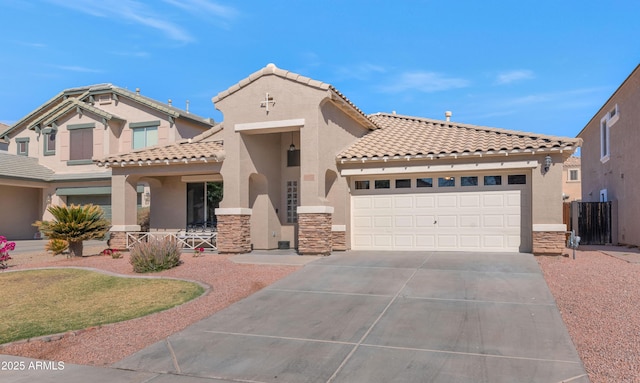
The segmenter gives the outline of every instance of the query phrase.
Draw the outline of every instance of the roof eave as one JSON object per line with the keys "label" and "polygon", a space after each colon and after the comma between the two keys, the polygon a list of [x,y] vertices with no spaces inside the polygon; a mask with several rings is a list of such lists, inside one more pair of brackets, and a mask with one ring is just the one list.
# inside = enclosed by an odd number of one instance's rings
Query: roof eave
{"label": "roof eave", "polygon": [[416,161],[425,160],[454,159],[463,159],[491,157],[525,156],[530,155],[560,153],[569,155],[573,153],[578,146],[568,145],[564,146],[547,148],[531,148],[523,149],[499,150],[455,153],[419,154],[391,155],[375,155],[370,157],[366,156],[354,157],[349,158],[340,156],[336,157],[336,162],[340,164],[372,162],[376,163]]}

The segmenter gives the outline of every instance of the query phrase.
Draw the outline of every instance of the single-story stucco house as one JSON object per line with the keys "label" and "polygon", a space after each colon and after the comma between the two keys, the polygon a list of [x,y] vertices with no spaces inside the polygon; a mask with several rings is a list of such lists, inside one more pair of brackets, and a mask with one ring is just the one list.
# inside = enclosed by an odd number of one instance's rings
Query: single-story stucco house
{"label": "single-story stucco house", "polygon": [[[149,184],[151,195],[151,228],[184,228],[189,210],[198,210],[205,221],[217,220],[217,246],[220,253],[242,253],[257,249],[274,249],[286,242],[301,254],[328,254],[333,250],[356,249],[562,253],[565,243],[565,226],[562,222],[563,163],[581,143],[580,139],[541,135],[454,122],[386,113],[366,115],[344,95],[331,85],[290,72],[270,64],[213,97],[214,106],[223,113],[224,122],[191,139],[93,159],[98,166],[111,169],[112,213],[112,247],[125,247],[126,233],[139,230],[136,221],[136,186],[141,182]],[[188,194],[199,184],[205,191],[209,182],[223,182],[224,197],[217,209],[207,209],[206,197],[199,206],[187,206]]]}

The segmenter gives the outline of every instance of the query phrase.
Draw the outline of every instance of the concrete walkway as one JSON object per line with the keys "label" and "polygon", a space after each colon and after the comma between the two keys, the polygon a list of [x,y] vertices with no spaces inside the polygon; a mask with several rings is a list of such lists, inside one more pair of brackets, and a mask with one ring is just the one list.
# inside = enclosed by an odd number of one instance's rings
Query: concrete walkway
{"label": "concrete walkway", "polygon": [[[4,382],[164,382],[489,382],[589,382],[588,378],[534,257],[528,254],[354,252],[346,252],[318,259],[282,280],[212,316],[105,369],[67,365],[63,371],[0,371],[0,380]],[[0,356],[0,360],[22,360],[16,357]]]}

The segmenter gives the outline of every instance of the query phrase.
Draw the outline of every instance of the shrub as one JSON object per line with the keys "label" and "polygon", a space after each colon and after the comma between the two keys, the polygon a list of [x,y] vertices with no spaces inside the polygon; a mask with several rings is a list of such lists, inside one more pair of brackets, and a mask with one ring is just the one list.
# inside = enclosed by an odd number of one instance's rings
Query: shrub
{"label": "shrub", "polygon": [[133,266],[134,272],[140,273],[160,271],[172,268],[181,264],[180,257],[181,250],[177,243],[167,238],[163,240],[152,240],[140,243],[131,249],[130,254],[130,262]]}
{"label": "shrub", "polygon": [[141,231],[146,232],[150,231],[149,230],[150,224],[150,208],[148,207],[144,207],[142,208],[138,208],[137,215],[137,224],[141,226]]}
{"label": "shrub", "polygon": [[54,221],[37,221],[32,225],[39,228],[41,232],[49,238],[54,239],[62,239],[68,241],[71,256],[83,256],[83,241],[91,239],[103,238],[110,228],[110,223],[105,219],[103,210],[98,205],[72,205],[68,206],[50,206],[47,210],[54,216]]}
{"label": "shrub", "polygon": [[15,242],[11,242],[7,241],[6,237],[0,235],[0,269],[6,269],[8,266],[7,261],[11,259],[9,252],[15,249]]}
{"label": "shrub", "polygon": [[54,256],[57,255],[61,254],[66,250],[68,249],[69,245],[67,241],[63,239],[50,239],[46,245],[45,244],[45,249],[52,252]]}

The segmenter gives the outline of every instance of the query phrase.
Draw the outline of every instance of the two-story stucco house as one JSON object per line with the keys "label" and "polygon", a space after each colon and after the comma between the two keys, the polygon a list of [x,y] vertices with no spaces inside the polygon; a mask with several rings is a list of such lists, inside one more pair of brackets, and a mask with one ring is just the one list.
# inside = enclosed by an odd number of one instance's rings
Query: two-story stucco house
{"label": "two-story stucco house", "polygon": [[190,140],[130,153],[110,155],[96,161],[101,167],[111,170],[113,212],[112,247],[126,247],[127,233],[138,230],[135,219],[136,185],[143,181],[151,187],[151,228],[184,227],[192,208],[187,204],[190,184],[223,181],[224,198],[216,211],[219,252],[240,253],[258,249],[273,249],[287,241],[302,254],[327,254],[337,249],[476,251],[559,253],[564,249],[565,227],[562,223],[562,184],[563,164],[580,144],[580,139],[540,135],[441,120],[382,113],[367,115],[332,85],[290,72],[270,64],[213,97],[214,106],[224,114],[224,121],[212,129]]}
{"label": "two-story stucco house", "polygon": [[640,226],[637,221],[640,216],[640,196],[638,192],[638,163],[640,163],[640,152],[637,148],[640,144],[640,65],[638,65],[596,113],[578,135],[584,142],[581,152],[582,182],[582,202],[617,201],[617,223],[617,238],[612,239],[614,243],[640,245]]}
{"label": "two-story stucco house", "polygon": [[581,161],[580,157],[575,156],[571,156],[563,163],[563,178],[562,197],[564,202],[580,201],[582,197],[581,192]]}
{"label": "two-story stucco house", "polygon": [[[109,219],[111,215],[111,169],[96,166],[93,159],[170,143],[195,136],[210,129],[214,125],[212,121],[140,95],[139,91],[134,92],[109,84],[102,84],[64,90],[11,126],[1,130],[0,137],[5,150],[0,151],[0,206],[4,219],[0,220],[0,234],[12,239],[32,239],[38,232],[31,224],[37,220],[50,218],[46,208],[52,204],[96,204],[102,206]],[[136,186],[137,203],[144,202],[145,196],[139,196],[143,183]]]}

